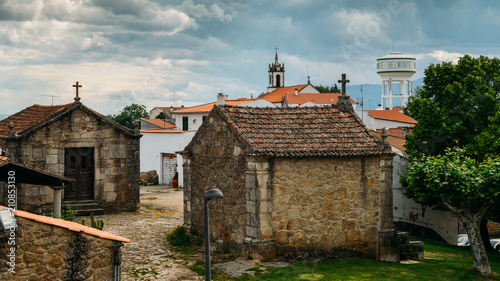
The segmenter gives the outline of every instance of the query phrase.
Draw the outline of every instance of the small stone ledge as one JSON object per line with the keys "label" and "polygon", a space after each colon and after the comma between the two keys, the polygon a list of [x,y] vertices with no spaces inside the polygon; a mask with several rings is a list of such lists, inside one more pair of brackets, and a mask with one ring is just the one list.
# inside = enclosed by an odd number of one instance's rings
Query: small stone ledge
{"label": "small stone ledge", "polygon": [[276,259],[276,243],[274,239],[259,240],[257,239],[246,238],[242,245],[242,255],[251,257],[254,260],[268,261]]}

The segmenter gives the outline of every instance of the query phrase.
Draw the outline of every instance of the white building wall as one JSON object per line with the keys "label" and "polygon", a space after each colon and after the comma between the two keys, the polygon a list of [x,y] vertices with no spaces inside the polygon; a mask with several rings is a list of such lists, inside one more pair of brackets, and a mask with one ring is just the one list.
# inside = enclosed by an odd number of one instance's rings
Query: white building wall
{"label": "white building wall", "polygon": [[205,112],[203,113],[183,114],[182,113],[176,114],[172,114],[175,119],[177,130],[183,130],[183,117],[188,117],[188,130],[196,130],[200,127],[203,122],[203,116],[208,116],[209,112]]}
{"label": "white building wall", "polygon": [[[140,155],[140,168],[141,172],[144,172],[152,170],[156,170],[157,174],[161,177],[161,153],[175,154],[176,151],[180,151],[184,149],[194,136],[195,132],[177,132],[175,133],[142,133],[143,137],[141,138]],[[179,185],[183,185],[183,176],[182,157],[177,153],[177,170],[179,174]],[[163,181],[159,178],[160,183]]]}
{"label": "white building wall", "polygon": [[406,158],[396,155],[393,161],[393,203],[394,207],[393,212],[393,218],[394,222],[405,222],[432,229],[441,236],[444,240],[453,245],[457,245],[458,235],[458,218],[449,212],[433,210],[431,207],[424,207],[414,202],[406,197],[402,186],[399,180],[401,175],[405,175],[407,170],[410,166]]}
{"label": "white building wall", "polygon": [[363,111],[359,109],[355,109],[355,112],[358,116],[361,119],[368,129],[377,129],[390,128],[407,127],[415,124],[409,124],[411,123],[393,121],[380,119],[376,119],[370,116],[368,112],[367,111]]}

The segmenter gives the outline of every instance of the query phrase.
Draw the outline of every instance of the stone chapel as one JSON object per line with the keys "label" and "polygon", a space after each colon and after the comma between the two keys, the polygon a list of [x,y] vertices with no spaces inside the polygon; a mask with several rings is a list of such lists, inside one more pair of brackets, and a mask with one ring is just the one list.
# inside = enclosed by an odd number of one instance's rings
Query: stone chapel
{"label": "stone chapel", "polygon": [[223,192],[224,198],[210,202],[210,237],[234,245],[243,256],[266,261],[278,257],[294,257],[306,255],[336,257],[350,253],[384,261],[398,261],[398,251],[390,243],[395,234],[392,219],[392,162],[393,154],[387,142],[377,140],[366,128],[353,110],[345,93],[336,105],[320,107],[274,107],[258,108],[227,106],[215,106],[188,146],[181,153],[184,160],[184,224],[190,228],[203,232],[203,203],[206,192],[215,187]]}
{"label": "stone chapel", "polygon": [[[129,129],[84,105],[77,96],[74,103],[51,106],[33,105],[5,119],[0,122],[0,148],[8,155],[10,160],[38,168],[54,174],[77,180],[63,187],[63,205],[93,204],[106,212],[133,211],[139,207],[139,155],[140,135],[139,131]],[[54,190],[47,186],[39,185],[18,185],[18,210],[33,211],[43,205],[52,205]],[[0,191],[4,195],[6,189],[0,186]]]}

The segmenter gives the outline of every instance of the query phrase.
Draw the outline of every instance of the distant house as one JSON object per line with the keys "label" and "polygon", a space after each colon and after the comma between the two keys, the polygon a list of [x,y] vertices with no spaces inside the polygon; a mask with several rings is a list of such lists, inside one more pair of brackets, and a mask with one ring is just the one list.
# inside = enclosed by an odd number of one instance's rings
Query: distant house
{"label": "distant house", "polygon": [[156,107],[149,111],[149,119],[156,119],[159,114],[164,113],[167,119],[169,119],[173,116],[171,116],[171,112],[178,109],[180,109],[184,106],[180,107],[175,107],[171,106],[169,107]]}
{"label": "distant house", "polygon": [[[140,132],[143,136],[141,140],[141,171],[146,172],[146,171],[155,170],[159,176],[159,180],[160,184],[170,184],[172,178],[177,170],[179,177],[179,185],[183,186],[183,173],[182,158],[178,156],[175,152],[181,150],[190,142],[196,131],[202,124],[212,109],[217,103],[242,106],[274,106],[273,104],[264,100],[243,98],[226,100],[226,97],[222,94],[217,95],[217,102],[214,102],[192,107],[183,107],[171,112],[172,116],[175,120],[176,126],[165,128],[155,128],[149,129],[142,127],[143,128]],[[155,121],[158,125],[162,122]]]}
{"label": "distant house", "polygon": [[[338,97],[343,94],[339,93],[299,93],[298,90],[293,94],[287,93],[284,97],[282,102],[282,106],[288,107],[301,106],[323,106],[335,104],[338,102]],[[351,103],[353,108],[356,109],[357,104],[354,100],[350,98]]]}
{"label": "distant house", "polygon": [[187,131],[197,130],[202,124],[205,119],[209,113],[216,104],[222,105],[222,104],[242,106],[250,106],[254,107],[257,106],[261,107],[270,106],[274,106],[274,105],[264,100],[257,99],[249,99],[245,98],[235,99],[227,99],[223,94],[219,94],[217,98],[217,102],[208,103],[202,105],[179,109],[172,112],[173,118],[175,118],[176,126],[178,130]]}
{"label": "distant house", "polygon": [[235,246],[243,256],[250,256],[258,260],[279,257],[313,255],[339,256],[343,253],[356,253],[379,260],[399,260],[398,252],[388,242],[395,234],[392,224],[392,153],[387,143],[379,141],[368,131],[353,112],[348,110],[344,98],[343,105],[316,107],[277,107],[259,108],[228,106],[215,106],[190,143],[182,153],[184,161],[184,223],[191,228],[202,232],[203,220],[203,199],[208,189],[217,188],[223,192],[224,198],[210,202],[211,238],[220,239]]}
{"label": "distant house", "polygon": [[399,106],[391,110],[376,109],[378,110],[354,110],[361,120],[362,119],[368,129],[380,129],[387,128],[391,134],[400,136],[404,137],[406,133],[413,130],[413,128],[417,123],[414,119],[408,116],[401,112]]}
{"label": "distant house", "polygon": [[[19,210],[15,212],[18,229],[14,232],[8,231],[0,234],[15,238],[0,244],[0,280],[93,280],[97,281],[106,280],[120,280],[119,276],[121,259],[120,247],[125,243],[130,243],[129,239],[77,223],[34,214]],[[0,205],[0,209],[6,208]]]}
{"label": "distant house", "polygon": [[170,122],[170,120],[156,119],[141,119],[141,129],[175,129],[176,127],[175,122]]}
{"label": "distant house", "polygon": [[282,106],[285,96],[289,94],[291,95],[296,93],[319,93],[319,91],[312,85],[309,82],[308,84],[289,86],[285,86],[279,87],[270,92],[263,94],[259,95],[258,99],[259,98],[263,99],[272,103],[276,106]]}
{"label": "distant house", "polygon": [[[139,144],[141,135],[138,131],[129,129],[82,104],[77,97],[74,102],[69,104],[51,106],[33,105],[5,119],[0,122],[0,148],[8,154],[11,160],[32,166],[59,175],[74,179],[75,182],[66,186],[63,191],[64,205],[91,204],[108,212],[127,211],[137,210],[139,203]],[[32,211],[43,205],[49,205],[53,203],[50,198],[53,191],[48,186],[22,186],[18,192],[18,208],[27,211]]]}

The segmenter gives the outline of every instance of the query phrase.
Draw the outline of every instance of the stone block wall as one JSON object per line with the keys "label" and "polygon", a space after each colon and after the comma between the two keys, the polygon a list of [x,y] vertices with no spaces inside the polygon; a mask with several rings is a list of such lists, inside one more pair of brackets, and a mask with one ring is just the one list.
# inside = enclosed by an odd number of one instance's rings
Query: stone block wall
{"label": "stone block wall", "polygon": [[335,256],[335,250],[340,251],[357,252],[373,258],[377,258],[377,238],[379,218],[379,207],[381,195],[380,172],[380,157],[356,157],[354,158],[336,158],[288,159],[275,159],[274,163],[272,183],[273,187],[272,217],[273,225],[273,233],[277,244],[278,254],[283,256],[304,254],[309,255],[318,253],[329,254]]}
{"label": "stone block wall", "polygon": [[107,280],[113,280],[113,248],[120,242],[104,239],[83,233],[74,232],[64,228],[46,224],[17,216],[18,229],[15,236],[15,263],[14,274],[9,271],[11,250],[12,245],[8,245],[7,240],[3,239],[0,244],[0,280],[94,280],[98,281]]}
{"label": "stone block wall", "polygon": [[[26,137],[13,141],[7,141],[7,147],[9,154],[14,155],[13,160],[33,166],[60,175],[64,175],[65,148],[94,147],[94,198],[107,212],[128,211],[133,211],[137,209],[139,204],[139,176],[140,170],[139,149],[140,141],[139,137],[130,137],[119,131],[96,116],[82,109],[77,109],[71,113]],[[27,211],[33,211],[42,204],[53,203],[53,194],[51,189],[47,187],[39,187],[26,185],[18,191],[18,208]]]}
{"label": "stone block wall", "polygon": [[209,201],[210,231],[211,238],[242,243],[245,237],[246,213],[245,170],[245,160],[241,153],[244,149],[223,120],[210,116],[200,128],[197,135],[203,135],[203,138],[194,138],[190,144],[191,156],[184,156],[184,180],[185,224],[203,234],[204,216],[203,204],[205,194],[211,189],[216,188],[220,189],[225,198]]}

